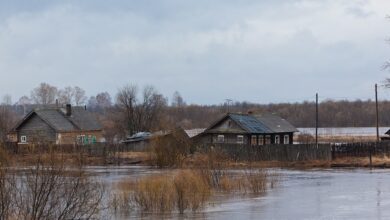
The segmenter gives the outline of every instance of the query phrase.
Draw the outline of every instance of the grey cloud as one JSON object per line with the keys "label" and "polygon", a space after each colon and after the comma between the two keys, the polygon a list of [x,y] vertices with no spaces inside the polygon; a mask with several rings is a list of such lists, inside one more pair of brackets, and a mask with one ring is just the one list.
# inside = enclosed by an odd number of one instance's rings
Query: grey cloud
{"label": "grey cloud", "polygon": [[[379,68],[381,63],[389,56],[385,43],[367,41],[360,43],[348,39],[330,40],[316,32],[314,26],[306,26],[312,18],[318,20],[317,27],[328,19],[322,15],[332,1],[256,1],[252,0],[238,1],[180,1],[176,0],[158,1],[97,1],[41,1],[34,5],[25,0],[25,4],[0,2],[0,15],[5,17],[0,23],[0,77],[7,77],[8,81],[0,83],[0,94],[11,93],[15,98],[28,93],[34,86],[43,81],[62,87],[68,85],[78,85],[84,88],[91,94],[106,90],[113,94],[125,83],[152,84],[169,97],[176,89],[190,102],[201,103],[220,103],[227,97],[239,100],[262,102],[299,101],[319,90],[329,97],[336,96],[341,93],[366,98],[368,88],[364,87],[368,81],[381,79],[383,73],[375,73]],[[358,86],[347,89],[345,85],[352,82]],[[371,33],[374,37],[383,33]],[[328,30],[334,35],[339,34]]]}

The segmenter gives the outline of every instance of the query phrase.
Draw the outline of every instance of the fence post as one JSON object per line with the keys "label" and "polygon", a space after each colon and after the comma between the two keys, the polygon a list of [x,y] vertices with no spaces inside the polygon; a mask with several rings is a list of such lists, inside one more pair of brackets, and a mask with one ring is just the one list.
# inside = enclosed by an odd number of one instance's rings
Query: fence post
{"label": "fence post", "polygon": [[371,167],[372,169],[372,147],[370,147],[369,154],[370,169]]}

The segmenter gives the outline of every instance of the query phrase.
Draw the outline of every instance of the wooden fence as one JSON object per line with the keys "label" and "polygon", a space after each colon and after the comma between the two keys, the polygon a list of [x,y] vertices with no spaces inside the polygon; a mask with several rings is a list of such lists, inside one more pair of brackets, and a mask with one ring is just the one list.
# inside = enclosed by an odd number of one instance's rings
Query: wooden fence
{"label": "wooden fence", "polygon": [[[349,143],[335,144],[319,144],[318,147],[314,144],[275,145],[254,146],[235,144],[207,144],[197,147],[197,151],[204,152],[212,150],[219,150],[225,153],[230,157],[235,160],[268,161],[297,161],[320,160],[330,160],[343,157],[360,157],[383,156],[390,157],[390,141],[384,141],[379,143],[373,142]],[[114,155],[117,152],[123,152],[138,151],[133,145],[98,143],[91,145],[23,145],[11,144],[5,145],[5,149],[12,154],[44,153],[52,151],[56,152],[73,153],[83,153],[92,156],[101,156],[105,157]]]}
{"label": "wooden fence", "polygon": [[332,157],[333,159],[343,157],[360,157],[381,156],[385,156],[390,157],[390,141],[383,141],[381,142],[371,142],[351,143],[333,144],[332,147]]}
{"label": "wooden fence", "polygon": [[235,144],[209,144],[200,147],[200,150],[219,150],[225,153],[230,157],[235,160],[265,161],[297,161],[320,160],[332,160],[331,144],[321,144],[317,146],[313,144],[280,145],[273,145],[255,146]]}
{"label": "wooden fence", "polygon": [[72,153],[81,153],[86,154],[89,156],[106,157],[114,154],[117,152],[127,152],[134,151],[133,147],[122,144],[114,144],[98,143],[90,145],[51,145],[45,144],[25,145],[21,145],[9,143],[5,145],[5,149],[12,154],[18,154],[41,153],[47,153],[51,151],[53,152]]}

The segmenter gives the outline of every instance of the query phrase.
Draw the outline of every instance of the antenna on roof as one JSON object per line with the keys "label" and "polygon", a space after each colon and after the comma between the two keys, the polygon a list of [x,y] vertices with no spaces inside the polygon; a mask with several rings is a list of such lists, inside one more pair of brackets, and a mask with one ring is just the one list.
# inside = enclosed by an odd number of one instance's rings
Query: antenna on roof
{"label": "antenna on roof", "polygon": [[227,106],[227,113],[230,113],[230,104],[234,101],[232,99],[228,98],[226,100],[225,98],[225,103]]}

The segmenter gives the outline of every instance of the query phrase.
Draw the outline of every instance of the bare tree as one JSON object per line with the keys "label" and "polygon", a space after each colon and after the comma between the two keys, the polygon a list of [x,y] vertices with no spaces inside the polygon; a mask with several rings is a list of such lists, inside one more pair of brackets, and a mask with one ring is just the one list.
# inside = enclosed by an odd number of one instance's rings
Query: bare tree
{"label": "bare tree", "polygon": [[151,130],[159,124],[159,115],[167,104],[166,105],[167,101],[163,96],[164,95],[159,94],[153,86],[146,86],[143,91],[143,100],[137,107],[137,126],[139,130],[144,131],[149,131]]}
{"label": "bare tree", "polygon": [[77,86],[76,86],[73,88],[74,92],[74,100],[76,105],[78,105],[85,104],[85,103],[87,99],[85,90],[84,90],[81,88]]}
{"label": "bare tree", "polygon": [[19,105],[29,105],[33,102],[32,101],[29,97],[25,96],[21,96],[23,97],[20,97],[16,104]]}
{"label": "bare tree", "polygon": [[105,108],[110,107],[112,104],[112,102],[110,94],[107,92],[101,92],[96,95],[96,101],[98,106],[104,109]]}
{"label": "bare tree", "polygon": [[180,93],[177,91],[175,91],[173,95],[171,105],[174,107],[181,107],[186,106],[186,104]]}
{"label": "bare tree", "polygon": [[116,103],[119,110],[123,114],[125,126],[128,133],[130,135],[134,134],[136,130],[135,110],[137,102],[137,93],[138,89],[136,85],[133,85],[129,84],[119,89],[118,93],[116,97]]}
{"label": "bare tree", "polygon": [[26,106],[31,104],[32,102],[32,101],[29,97],[25,96],[21,96],[23,97],[20,97],[16,104],[17,105],[22,106],[23,108],[23,115],[26,115],[27,111],[26,113]]}
{"label": "bare tree", "polygon": [[87,219],[96,218],[101,208],[101,204],[103,196],[104,190],[102,185],[91,180],[80,167],[70,170],[64,165],[64,161],[56,159],[53,153],[48,160],[42,158],[38,158],[35,165],[25,171],[19,178],[19,182],[15,191],[14,201],[16,209],[15,219]]}
{"label": "bare tree", "polygon": [[2,104],[4,105],[8,105],[8,106],[12,105],[12,99],[11,95],[7,94],[3,96],[3,99]]}
{"label": "bare tree", "polygon": [[33,100],[35,104],[40,104],[45,105],[50,104],[54,104],[57,94],[58,89],[56,87],[46,83],[41,83],[38,87],[34,88],[31,92],[31,99]]}
{"label": "bare tree", "polygon": [[161,112],[165,108],[167,104],[167,100],[160,94],[157,91],[153,86],[148,86],[144,87],[142,94],[141,101],[137,99],[137,87],[133,85],[128,85],[120,89],[117,95],[116,105],[121,113],[123,119],[116,122],[125,122],[125,127],[130,135],[140,131],[150,131],[157,127],[160,123],[159,117]]}
{"label": "bare tree", "polygon": [[93,108],[94,109],[96,108],[98,104],[97,103],[96,97],[95,96],[91,96],[88,100],[88,104],[87,104],[89,108]]}
{"label": "bare tree", "polygon": [[59,103],[64,104],[70,104],[74,98],[75,93],[74,88],[68,86],[58,91],[58,99]]}

